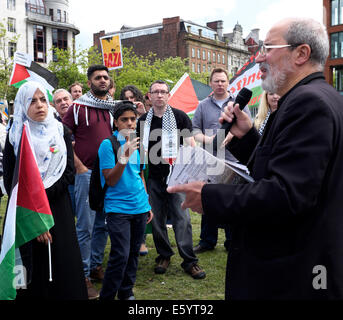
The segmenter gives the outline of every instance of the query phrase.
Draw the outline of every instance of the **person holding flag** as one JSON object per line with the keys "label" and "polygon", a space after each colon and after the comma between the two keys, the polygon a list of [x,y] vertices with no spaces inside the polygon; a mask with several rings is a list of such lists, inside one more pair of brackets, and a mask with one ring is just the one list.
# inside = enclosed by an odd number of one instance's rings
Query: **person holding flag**
{"label": "person holding flag", "polygon": [[[73,150],[68,130],[54,117],[52,108],[49,104],[46,91],[42,85],[33,81],[29,81],[20,87],[15,100],[13,122],[7,136],[4,152],[4,183],[9,199],[0,258],[0,298],[11,299],[15,298],[36,299],[76,300],[87,299],[87,291],[84,279],[80,250],[77,240],[75,227],[70,200],[67,187],[72,182],[74,171]],[[13,294],[13,288],[2,285],[6,280],[5,270],[10,277],[13,270],[6,270],[6,262],[5,250],[9,247],[7,238],[14,238],[16,251],[15,259],[20,261],[24,268],[26,276],[22,289]],[[11,224],[16,226],[8,232]]]}

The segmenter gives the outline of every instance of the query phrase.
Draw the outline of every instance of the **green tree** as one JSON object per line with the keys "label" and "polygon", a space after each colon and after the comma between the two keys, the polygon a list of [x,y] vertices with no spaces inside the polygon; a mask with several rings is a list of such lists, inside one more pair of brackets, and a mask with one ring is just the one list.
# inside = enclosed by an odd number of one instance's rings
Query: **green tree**
{"label": "green tree", "polygon": [[138,88],[145,94],[149,89],[151,83],[156,80],[163,80],[170,84],[171,89],[182,76],[185,72],[189,73],[191,77],[204,83],[207,83],[208,74],[196,74],[189,71],[188,60],[177,57],[171,57],[164,59],[160,59],[156,58],[156,54],[150,52],[148,56],[137,56],[132,48],[128,48],[124,47],[122,51],[123,53],[123,68],[112,71],[112,76],[116,84],[116,88],[117,88],[115,96],[118,99],[120,95],[120,90],[127,85],[134,85]]}
{"label": "green tree", "polygon": [[6,27],[5,20],[2,20],[5,22],[0,22],[0,99],[14,100],[15,95],[17,90],[15,88],[8,85],[12,70],[13,66],[13,58],[8,56],[8,47],[9,43],[17,43],[18,39],[20,35],[12,36],[8,36]]}
{"label": "green tree", "polygon": [[85,49],[77,52],[69,48],[65,50],[57,48],[52,48],[54,54],[56,58],[56,61],[51,61],[49,64],[48,69],[56,75],[59,81],[58,87],[67,89],[71,84],[77,81],[81,83],[86,87],[87,81],[87,75],[86,75],[88,67],[93,64],[102,64],[102,59],[101,55],[94,46],[89,49]]}

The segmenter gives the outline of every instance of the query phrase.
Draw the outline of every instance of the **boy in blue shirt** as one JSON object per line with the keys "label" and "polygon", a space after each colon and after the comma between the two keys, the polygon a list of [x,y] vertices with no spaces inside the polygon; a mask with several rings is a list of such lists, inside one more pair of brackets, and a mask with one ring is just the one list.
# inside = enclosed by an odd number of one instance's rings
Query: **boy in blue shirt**
{"label": "boy in blue shirt", "polygon": [[152,218],[151,208],[149,204],[143,174],[140,164],[139,145],[139,138],[130,139],[130,133],[135,133],[137,113],[135,107],[129,100],[119,103],[113,114],[116,130],[113,134],[121,144],[118,154],[114,154],[111,141],[107,138],[102,142],[98,151],[102,185],[108,185],[104,200],[104,210],[106,214],[106,220],[108,231],[111,241],[111,249],[100,295],[100,299],[113,300],[117,294],[119,300],[133,300],[134,296],[132,291],[136,278],[140,245],[143,239],[146,225]]}

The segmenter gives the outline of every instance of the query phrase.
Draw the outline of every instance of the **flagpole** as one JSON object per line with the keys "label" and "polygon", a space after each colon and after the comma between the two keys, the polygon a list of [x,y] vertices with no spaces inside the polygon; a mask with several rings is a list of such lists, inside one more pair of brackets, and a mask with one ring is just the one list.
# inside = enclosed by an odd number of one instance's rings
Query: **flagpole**
{"label": "flagpole", "polygon": [[48,240],[48,244],[49,260],[49,281],[52,282],[52,271],[51,256],[51,245],[50,240]]}

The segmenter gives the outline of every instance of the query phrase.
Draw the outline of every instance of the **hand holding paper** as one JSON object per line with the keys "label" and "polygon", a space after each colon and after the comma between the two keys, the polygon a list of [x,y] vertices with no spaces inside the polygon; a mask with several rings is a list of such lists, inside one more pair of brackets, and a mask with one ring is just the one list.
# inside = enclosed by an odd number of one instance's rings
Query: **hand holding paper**
{"label": "hand holding paper", "polygon": [[192,211],[197,212],[201,214],[203,213],[203,209],[202,205],[201,194],[202,189],[205,184],[205,182],[197,181],[195,182],[191,182],[187,184],[172,186],[174,187],[169,187],[167,188],[167,192],[172,193],[184,193],[186,197],[185,201],[181,204],[181,208],[183,209],[190,208]]}

